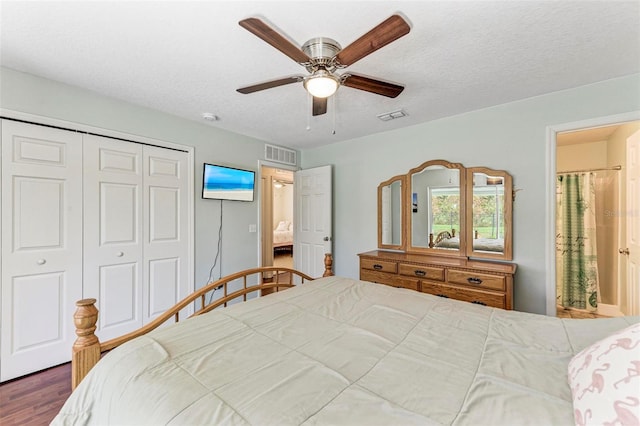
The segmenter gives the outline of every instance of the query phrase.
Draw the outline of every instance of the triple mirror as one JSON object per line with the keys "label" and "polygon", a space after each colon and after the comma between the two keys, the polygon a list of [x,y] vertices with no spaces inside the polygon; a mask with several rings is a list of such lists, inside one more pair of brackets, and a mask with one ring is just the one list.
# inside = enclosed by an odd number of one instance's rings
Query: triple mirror
{"label": "triple mirror", "polygon": [[512,178],[507,172],[483,167],[465,168],[461,163],[453,163],[443,160],[431,160],[411,170],[407,175],[399,175],[381,183],[378,188],[378,248],[402,250],[412,253],[421,253],[437,255],[512,260]]}

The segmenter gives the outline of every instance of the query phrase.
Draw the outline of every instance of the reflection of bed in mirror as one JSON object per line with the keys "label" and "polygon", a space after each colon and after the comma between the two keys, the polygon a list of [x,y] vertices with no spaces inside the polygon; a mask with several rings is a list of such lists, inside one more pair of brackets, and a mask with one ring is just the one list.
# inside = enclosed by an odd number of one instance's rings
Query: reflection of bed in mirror
{"label": "reflection of bed in mirror", "polygon": [[[439,232],[435,237],[433,233],[429,234],[429,248],[439,247],[439,245],[442,241],[456,237],[456,230],[451,228],[451,231],[447,231],[447,230]],[[442,248],[459,248],[459,241],[457,247],[441,247]]]}
{"label": "reflection of bed in mirror", "polygon": [[[481,251],[502,253],[504,250],[504,239],[500,238],[493,239],[489,238],[475,238],[473,241],[473,247],[474,251]],[[448,231],[443,231],[435,238],[434,247],[445,249],[458,249],[460,244],[459,236],[448,236],[451,235]]]}

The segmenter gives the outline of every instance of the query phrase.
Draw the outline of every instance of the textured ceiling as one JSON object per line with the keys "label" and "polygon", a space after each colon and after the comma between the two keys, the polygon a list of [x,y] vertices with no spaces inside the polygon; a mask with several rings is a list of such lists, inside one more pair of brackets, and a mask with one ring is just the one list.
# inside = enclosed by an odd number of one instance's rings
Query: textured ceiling
{"label": "textured ceiling", "polygon": [[[640,72],[640,1],[536,1],[292,1],[102,2],[88,1],[0,2],[1,65],[79,87],[203,123],[201,113],[209,111],[220,118],[207,124],[281,145],[297,148],[312,147],[424,122],[489,106]],[[309,99],[300,82],[247,95],[236,93],[235,88],[306,72],[299,65],[238,25],[238,20],[258,16],[299,46],[312,37],[324,36],[337,40],[344,47],[395,12],[402,14],[411,25],[411,33],[350,66],[347,70],[406,86],[404,92],[394,100],[342,86],[329,104],[329,113],[311,118]],[[384,123],[375,116],[402,108],[409,116]]]}

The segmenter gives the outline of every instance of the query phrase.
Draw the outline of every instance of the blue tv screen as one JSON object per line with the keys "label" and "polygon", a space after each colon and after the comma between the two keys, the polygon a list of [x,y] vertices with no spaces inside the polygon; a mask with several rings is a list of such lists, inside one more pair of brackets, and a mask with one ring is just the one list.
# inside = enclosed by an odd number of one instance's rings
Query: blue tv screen
{"label": "blue tv screen", "polygon": [[213,199],[243,201],[254,201],[255,173],[252,171],[204,163],[202,199]]}

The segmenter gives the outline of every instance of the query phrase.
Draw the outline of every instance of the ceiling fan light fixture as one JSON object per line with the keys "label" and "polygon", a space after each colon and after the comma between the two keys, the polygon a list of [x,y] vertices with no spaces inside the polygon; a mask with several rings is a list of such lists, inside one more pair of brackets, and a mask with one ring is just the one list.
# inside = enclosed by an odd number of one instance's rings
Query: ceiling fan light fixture
{"label": "ceiling fan light fixture", "polygon": [[315,72],[304,81],[304,86],[308,93],[317,98],[326,98],[334,94],[337,90],[339,86],[339,80],[332,74],[325,70],[319,70]]}

